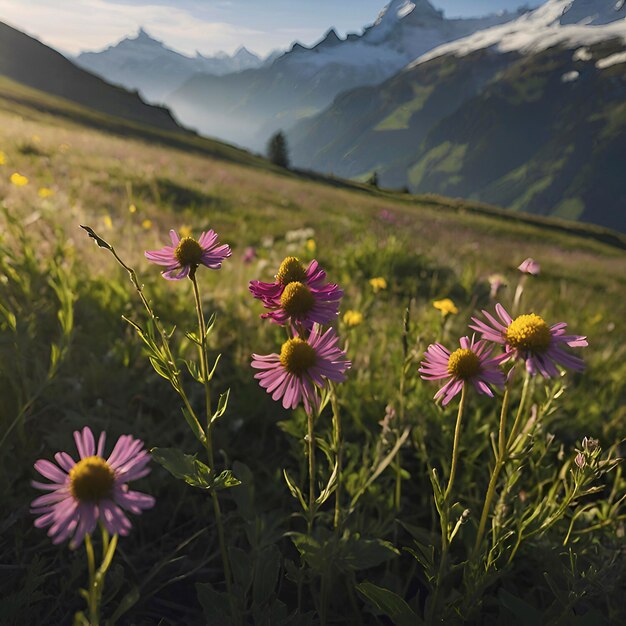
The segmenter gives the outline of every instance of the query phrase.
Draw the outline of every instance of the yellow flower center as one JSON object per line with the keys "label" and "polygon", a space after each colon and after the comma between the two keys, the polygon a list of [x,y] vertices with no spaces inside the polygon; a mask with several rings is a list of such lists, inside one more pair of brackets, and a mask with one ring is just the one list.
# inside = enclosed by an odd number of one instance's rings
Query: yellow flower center
{"label": "yellow flower center", "polygon": [[288,372],[301,377],[307,370],[314,366],[317,360],[317,356],[314,348],[309,345],[306,341],[297,337],[289,340],[282,345],[280,355],[280,360],[281,364]]}
{"label": "yellow flower center", "polygon": [[520,316],[513,320],[507,329],[506,334],[506,339],[510,346],[519,350],[540,353],[545,352],[550,346],[552,339],[550,329],[544,320],[539,316],[533,313]]}
{"label": "yellow flower center", "polygon": [[281,306],[290,316],[297,317],[305,315],[314,307],[315,299],[311,291],[307,286],[300,282],[290,282],[284,289],[280,299]]}
{"label": "yellow flower center", "polygon": [[111,496],[115,478],[114,472],[105,460],[97,456],[90,456],[79,461],[69,472],[70,482],[70,491],[73,496],[80,501],[87,502],[97,502]]}
{"label": "yellow flower center", "polygon": [[458,349],[450,355],[448,365],[448,373],[461,379],[466,380],[471,378],[480,372],[481,364],[479,357],[471,349]]}
{"label": "yellow flower center", "polygon": [[203,250],[199,243],[192,237],[185,237],[180,240],[174,252],[175,257],[181,266],[189,266],[196,267],[200,264],[203,252]]}
{"label": "yellow flower center", "polygon": [[277,282],[284,286],[294,282],[303,282],[306,277],[306,270],[297,257],[289,256],[283,260],[276,275]]}

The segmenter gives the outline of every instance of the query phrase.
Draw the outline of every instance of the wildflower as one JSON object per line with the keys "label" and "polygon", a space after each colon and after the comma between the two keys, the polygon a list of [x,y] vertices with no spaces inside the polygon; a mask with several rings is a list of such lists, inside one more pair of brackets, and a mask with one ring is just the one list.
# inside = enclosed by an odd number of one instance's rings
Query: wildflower
{"label": "wildflower", "polygon": [[575,464],[581,469],[585,468],[586,463],[586,459],[583,453],[580,452],[576,455],[575,460]]}
{"label": "wildflower", "polygon": [[526,259],[518,266],[518,270],[523,273],[533,275],[539,275],[540,271],[540,264],[530,257]]}
{"label": "wildflower", "polygon": [[55,192],[51,189],[46,187],[40,187],[38,191],[38,196],[43,199],[45,199],[53,195],[54,193]]}
{"label": "wildflower", "polygon": [[363,315],[361,312],[353,310],[349,310],[344,313],[343,318],[343,323],[349,328],[358,327],[363,321]]}
{"label": "wildflower", "polygon": [[127,535],[132,526],[122,509],[138,514],[155,505],[155,498],[146,494],[129,490],[127,483],[147,475],[150,470],[147,466],[151,456],[143,448],[143,442],[128,435],[121,436],[107,459],[103,457],[106,433],[102,432],[98,440],[97,447],[91,430],[87,426],[81,431],[74,431],[74,437],[80,458],[77,463],[67,452],[59,452],[54,456],[58,465],[46,460],[38,460],[33,467],[52,483],[31,482],[34,487],[51,492],[35,499],[31,505],[31,512],[38,516],[34,523],[37,528],[49,527],[48,534],[56,545],[72,537],[70,547],[75,548],[83,541],[85,534],[92,532],[99,520],[110,534]]}
{"label": "wildflower", "polygon": [[212,269],[220,269],[223,261],[232,255],[229,245],[217,245],[218,235],[212,230],[201,233],[199,240],[189,237],[180,238],[174,230],[170,230],[171,246],[165,246],[159,250],[144,252],[145,256],[150,262],[167,267],[161,274],[166,280],[178,280],[193,275],[200,264]]}
{"label": "wildflower", "polygon": [[306,242],[305,247],[307,252],[311,254],[315,254],[317,247],[315,239],[311,238],[309,238]]}
{"label": "wildflower", "polygon": [[153,224],[151,220],[149,219],[144,219],[142,222],[142,228],[146,230],[147,230],[151,229]]}
{"label": "wildflower", "polygon": [[6,154],[2,151],[0,151],[0,165],[5,165],[6,163]]}
{"label": "wildflower", "polygon": [[381,277],[375,277],[371,279],[370,278],[369,283],[375,293],[378,293],[379,291],[387,289],[387,282],[385,278]]}
{"label": "wildflower", "polygon": [[441,312],[442,316],[445,317],[451,314],[455,315],[458,314],[458,309],[452,300],[446,297],[445,299],[433,301],[433,307]]}
{"label": "wildflower", "polygon": [[533,375],[539,373],[546,378],[556,376],[560,373],[555,365],[560,365],[580,372],[585,368],[582,359],[565,351],[562,347],[584,347],[589,345],[585,336],[565,335],[567,324],[563,322],[550,326],[536,313],[520,315],[513,320],[501,304],[497,304],[495,309],[500,321],[485,311],[482,311],[489,323],[472,318],[474,324],[469,327],[480,332],[483,339],[505,345],[506,354],[512,358],[518,358],[525,361],[527,371]]}
{"label": "wildflower", "polygon": [[14,185],[20,187],[25,186],[29,183],[29,179],[25,176],[22,175],[17,172],[15,172],[11,175],[10,180],[10,182]]}
{"label": "wildflower", "polygon": [[339,339],[332,328],[321,334],[320,328],[316,326],[307,339],[296,337],[289,339],[282,345],[280,353],[263,356],[253,354],[252,367],[261,371],[255,375],[261,386],[271,393],[273,401],[282,398],[282,404],[285,409],[294,408],[302,401],[307,412],[317,408],[319,402],[315,387],[324,388],[326,381],[341,382],[345,379],[345,371],[352,366],[345,353],[337,345]]}
{"label": "wildflower", "polygon": [[113,223],[111,218],[108,214],[103,217],[103,222],[106,229],[111,230],[113,229]]}
{"label": "wildflower", "polygon": [[191,227],[185,224],[179,228],[179,235],[184,238],[185,237],[191,237],[192,235],[192,231]]}
{"label": "wildflower", "polygon": [[430,345],[425,353],[425,358],[419,369],[422,378],[426,380],[439,380],[448,379],[444,386],[435,394],[434,399],[443,398],[442,405],[446,406],[462,389],[466,383],[471,383],[478,392],[493,397],[490,385],[502,387],[505,381],[504,373],[498,368],[504,356],[490,358],[492,349],[487,348],[487,342],[471,340],[467,337],[461,337],[460,342],[460,348],[451,353],[442,345],[438,343]]}
{"label": "wildflower", "polygon": [[487,279],[490,285],[490,298],[492,299],[496,298],[501,288],[507,286],[507,279],[501,274],[491,274]]}
{"label": "wildflower", "polygon": [[256,250],[254,247],[249,246],[248,248],[247,246],[244,252],[243,259],[244,264],[250,264],[256,257]]}
{"label": "wildflower", "polygon": [[131,203],[128,208],[129,212],[132,214],[136,213],[137,209],[136,205],[133,203]]}
{"label": "wildflower", "polygon": [[262,318],[269,318],[277,324],[283,325],[290,319],[294,322],[300,323],[310,329],[314,323],[325,324],[337,316],[340,301],[344,292],[334,283],[324,284],[326,274],[315,259],[306,267],[295,257],[290,256],[284,259],[280,266],[274,283],[267,283],[259,281],[251,281],[249,288],[254,297],[261,300],[263,304],[271,312],[261,315]]}

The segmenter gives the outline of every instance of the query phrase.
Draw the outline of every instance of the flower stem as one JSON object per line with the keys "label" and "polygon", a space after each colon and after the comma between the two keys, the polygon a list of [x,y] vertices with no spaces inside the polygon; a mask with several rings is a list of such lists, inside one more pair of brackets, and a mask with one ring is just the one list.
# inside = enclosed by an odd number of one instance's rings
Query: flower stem
{"label": "flower stem", "polygon": [[334,444],[336,457],[337,471],[335,494],[334,527],[337,534],[340,532],[341,516],[341,502],[342,474],[343,448],[342,429],[340,412],[336,393],[336,389],[334,385],[331,386],[331,403],[333,414],[333,418]]}
{"label": "flower stem", "polygon": [[307,525],[307,532],[310,536],[313,528],[313,523],[315,503],[315,451],[314,428],[314,417],[312,411],[307,411],[307,433],[308,455],[309,490],[309,503]]}
{"label": "flower stem", "polygon": [[507,384],[504,395],[500,417],[500,421],[498,441],[498,453],[493,471],[490,478],[484,502],[473,552],[475,558],[477,555],[483,540],[487,521],[495,492],[499,475],[505,464],[508,454],[517,434],[527,399],[530,382],[530,375],[526,371],[519,407],[508,440],[506,438],[506,416],[508,409],[510,398],[510,384]]}
{"label": "flower stem", "polygon": [[90,626],[99,626],[99,606],[97,594],[95,592],[95,556],[90,534],[86,533],[84,541],[87,555],[89,578],[89,587],[87,600],[88,604],[89,622]]}
{"label": "flower stem", "polygon": [[[206,450],[211,474],[215,474],[215,469],[212,432],[213,425],[209,375],[208,356],[206,332],[206,326],[199,289],[194,271],[189,276],[192,283],[198,321],[200,345],[199,349],[201,365],[201,372],[205,393],[206,419]],[[238,622],[234,601],[232,586],[232,576],[229,558],[226,546],[224,529],[218,495],[215,490],[211,488],[211,499],[212,499],[225,580],[233,621]]]}
{"label": "flower stem", "polygon": [[444,500],[446,507],[448,502],[449,497],[452,490],[456,474],[458,462],[460,436],[462,420],[466,399],[466,384],[464,384],[462,388],[461,399],[459,405],[455,429],[452,455],[451,468],[448,483],[444,495]]}

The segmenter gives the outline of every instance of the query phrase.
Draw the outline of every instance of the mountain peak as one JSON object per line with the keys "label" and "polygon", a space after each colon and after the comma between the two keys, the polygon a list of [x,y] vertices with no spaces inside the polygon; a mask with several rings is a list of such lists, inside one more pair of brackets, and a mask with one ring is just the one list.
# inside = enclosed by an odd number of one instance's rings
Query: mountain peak
{"label": "mountain peak", "polygon": [[314,49],[327,48],[333,47],[341,43],[342,41],[334,28],[330,28],[326,33],[322,39],[314,47]]}
{"label": "mountain peak", "polygon": [[157,43],[161,46],[161,41],[157,40],[148,33],[142,25],[139,29],[135,38],[133,38],[135,42],[142,43]]}

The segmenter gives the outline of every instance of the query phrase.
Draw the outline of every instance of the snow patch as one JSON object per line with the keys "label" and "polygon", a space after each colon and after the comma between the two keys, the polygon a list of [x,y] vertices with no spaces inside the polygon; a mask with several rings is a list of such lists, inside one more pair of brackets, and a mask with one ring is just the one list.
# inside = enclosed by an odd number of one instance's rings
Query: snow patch
{"label": "snow patch", "polygon": [[604,69],[612,66],[617,64],[626,63],[626,52],[622,52],[620,53],[616,53],[604,58],[597,61],[595,65],[599,69]]}
{"label": "snow patch", "polygon": [[578,71],[574,70],[563,74],[561,77],[561,81],[564,83],[574,82],[578,79],[580,75]]}
{"label": "snow patch", "polygon": [[536,53],[561,44],[571,46],[586,46],[612,39],[619,39],[626,43],[626,13],[616,10],[614,5],[606,0],[549,0],[546,4],[510,22],[479,31],[469,36],[438,47],[417,58],[407,69],[428,61],[445,55],[464,56],[476,51],[490,48],[502,53],[512,52],[529,53]]}
{"label": "snow patch", "polygon": [[589,50],[589,49],[585,47],[581,47],[575,51],[572,57],[572,61],[581,61],[585,62],[590,60],[594,57]]}
{"label": "snow patch", "polygon": [[398,18],[402,19],[412,12],[415,8],[415,4],[414,3],[409,1],[402,7],[398,10],[397,14]]}

